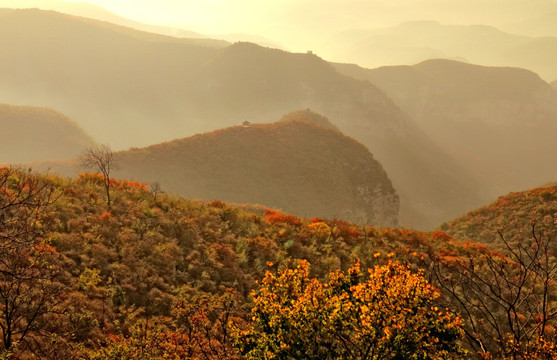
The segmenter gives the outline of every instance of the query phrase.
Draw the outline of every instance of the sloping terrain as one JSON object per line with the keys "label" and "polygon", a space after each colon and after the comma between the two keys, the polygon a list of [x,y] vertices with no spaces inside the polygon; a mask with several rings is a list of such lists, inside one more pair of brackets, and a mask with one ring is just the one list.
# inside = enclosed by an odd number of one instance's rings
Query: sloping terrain
{"label": "sloping terrain", "polygon": [[[302,216],[311,217],[340,218],[364,224],[380,226],[398,226],[399,201],[391,182],[382,167],[363,145],[335,130],[329,129],[301,120],[268,124],[252,124],[248,126],[239,126],[147,147],[118,153],[120,168],[116,175],[134,179],[144,182],[158,182],[164,190],[192,198],[215,199],[238,203],[260,204]],[[69,175],[74,175],[79,169],[65,164],[48,163],[45,167]]]}
{"label": "sloping terrain", "polygon": [[246,120],[253,122],[269,122],[295,109],[309,108],[326,116],[344,133],[362,142],[384,166],[401,198],[403,223],[423,228],[430,228],[482,203],[474,190],[474,183],[458,164],[435,145],[374,85],[339,74],[329,63],[312,54],[294,54],[246,43],[238,43],[220,50],[190,43],[187,39],[169,38],[61,14],[36,10],[1,10],[0,15],[0,45],[9,56],[0,57],[0,73],[4,79],[0,87],[0,96],[15,104],[26,102],[53,107],[80,121],[80,125],[100,142],[109,143],[116,149],[157,143],[242,123]]}
{"label": "sloping terrain", "polygon": [[529,71],[516,68],[485,67],[446,60],[430,60],[413,66],[401,66],[385,67],[369,70],[352,65],[337,65],[337,69],[346,74],[371,81],[387,93],[394,102],[415,119],[423,130],[442,148],[454,157],[470,173],[474,173],[489,197],[494,197],[502,193],[530,188],[557,176],[557,167],[553,159],[557,146],[553,139],[557,129],[557,92],[537,75]]}
{"label": "sloping terrain", "polygon": [[528,239],[532,240],[532,226],[534,225],[536,236],[550,239],[553,249],[557,249],[556,241],[557,237],[557,186],[552,185],[521,192],[514,192],[501,197],[496,201],[440,226],[442,230],[460,240],[471,240],[490,245],[495,248],[500,249],[504,247],[501,235],[510,243],[527,243]]}
{"label": "sloping terrain", "polygon": [[84,147],[94,144],[96,142],[74,122],[66,116],[51,109],[22,106],[14,106],[0,103],[0,163],[15,163],[59,159],[65,159],[69,157],[79,155]]}

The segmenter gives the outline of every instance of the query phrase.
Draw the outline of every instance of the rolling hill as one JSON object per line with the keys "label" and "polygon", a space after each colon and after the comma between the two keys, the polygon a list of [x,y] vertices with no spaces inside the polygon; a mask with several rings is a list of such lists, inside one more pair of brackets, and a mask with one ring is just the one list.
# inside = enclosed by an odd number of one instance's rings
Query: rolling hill
{"label": "rolling hill", "polygon": [[294,54],[246,43],[238,43],[222,49],[204,46],[181,39],[143,33],[105,23],[40,10],[1,10],[0,15],[0,46],[13,57],[0,57],[0,72],[4,80],[0,86],[0,96],[11,103],[31,102],[41,105],[54,107],[80,121],[80,125],[97,139],[118,149],[134,146],[143,146],[239,124],[246,120],[254,122],[269,122],[295,109],[310,108],[328,117],[341,131],[366,145],[385,168],[401,197],[401,222],[423,228],[430,228],[482,203],[470,176],[418,129],[383,92],[368,82],[354,79],[340,74],[328,63],[313,54]]}
{"label": "rolling hill", "polygon": [[557,234],[557,187],[554,183],[552,186],[543,187],[521,192],[514,192],[501,197],[496,201],[440,226],[440,228],[457,239],[464,240],[470,240],[489,245],[500,250],[503,246],[500,236],[503,235],[506,241],[511,243],[524,242],[532,238],[532,224],[535,224],[535,230],[537,235],[551,240],[553,249],[557,249],[555,242]]}
{"label": "rolling hill", "polygon": [[14,106],[0,103],[0,162],[21,162],[40,161],[66,158],[79,155],[83,148],[96,142],[88,135],[74,122],[66,116],[51,109],[22,106]]}
{"label": "rolling hill", "polygon": [[474,174],[490,198],[502,193],[530,188],[548,179],[557,177],[557,169],[552,158],[557,151],[553,136],[557,131],[557,94],[554,89],[532,72],[516,68],[485,67],[447,60],[429,60],[413,66],[393,66],[368,70],[351,65],[338,65],[337,69],[345,74],[370,81],[380,87],[402,109],[413,117],[424,131],[459,162],[467,171]]}
{"label": "rolling hill", "polygon": [[[192,198],[215,199],[229,202],[258,204],[281,209],[286,212],[308,217],[340,218],[364,224],[380,226],[398,226],[399,201],[391,182],[382,167],[363,145],[335,130],[301,120],[290,120],[269,124],[252,124],[248,126],[237,126],[139,149],[133,149],[117,153],[122,170],[116,171],[117,176],[131,178],[144,182],[159,182],[164,190]],[[41,166],[69,175],[75,175],[78,169],[67,164],[49,163]]]}

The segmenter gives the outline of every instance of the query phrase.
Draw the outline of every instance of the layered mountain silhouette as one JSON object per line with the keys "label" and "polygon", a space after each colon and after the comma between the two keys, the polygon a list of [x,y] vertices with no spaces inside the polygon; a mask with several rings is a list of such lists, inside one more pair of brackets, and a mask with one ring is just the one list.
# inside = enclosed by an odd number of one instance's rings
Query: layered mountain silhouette
{"label": "layered mountain silhouette", "polygon": [[0,86],[0,96],[13,103],[27,102],[56,108],[74,118],[99,141],[120,149],[131,146],[143,146],[242,123],[245,119],[255,123],[277,119],[294,109],[309,108],[326,116],[344,133],[362,142],[384,166],[401,198],[401,223],[425,228],[430,227],[481,204],[470,176],[421,132],[415,124],[380,90],[368,82],[341,75],[333,66],[312,54],[294,54],[246,43],[238,43],[223,49],[204,46],[187,40],[142,33],[113,25],[51,12],[35,10],[1,10],[0,46],[14,56],[0,58],[0,72],[4,80]]}
{"label": "layered mountain silhouette", "polygon": [[65,159],[69,157],[79,155],[84,147],[92,145],[96,142],[74,122],[66,116],[51,109],[34,107],[0,104],[0,162],[25,162],[58,159]]}
{"label": "layered mountain silhouette", "polygon": [[401,66],[385,67],[369,70],[347,65],[337,65],[340,71],[358,78],[368,79],[385,91],[403,110],[417,120],[423,130],[470,172],[475,174],[488,196],[493,197],[509,191],[527,189],[548,179],[557,177],[557,166],[554,161],[554,156],[557,152],[557,145],[554,140],[554,135],[557,131],[557,93],[551,86],[530,71],[514,68],[485,67],[447,60],[429,60],[413,66]]}
{"label": "layered mountain silhouette", "polygon": [[495,66],[509,66],[526,68],[535,72],[548,81],[557,78],[557,66],[554,60],[557,55],[557,37],[531,37],[503,32],[495,27],[484,25],[445,25],[435,21],[414,21],[403,23],[395,27],[376,30],[347,31],[334,38],[331,45],[335,52],[334,58],[347,62],[356,63],[369,68],[387,65],[411,64],[433,58],[443,58],[466,61],[476,64]]}
{"label": "layered mountain silhouette", "polygon": [[0,0],[0,7],[11,8],[29,9],[33,8],[45,10],[51,10],[67,14],[94,19],[142,31],[183,38],[192,38],[203,39],[208,37],[192,31],[164,26],[146,24],[125,18],[101,7],[87,2],[72,2],[56,0]]}
{"label": "layered mountain silhouette", "polygon": [[[158,182],[164,190],[191,198],[216,199],[229,202],[258,204],[281,209],[286,212],[307,217],[341,218],[362,224],[393,227],[398,225],[399,199],[384,169],[365,146],[335,130],[292,117],[292,119],[270,124],[246,124],[147,147],[117,153],[121,169],[113,175],[154,183]],[[41,168],[47,167],[67,175],[74,175],[80,170],[68,162],[50,162],[35,166]]]}

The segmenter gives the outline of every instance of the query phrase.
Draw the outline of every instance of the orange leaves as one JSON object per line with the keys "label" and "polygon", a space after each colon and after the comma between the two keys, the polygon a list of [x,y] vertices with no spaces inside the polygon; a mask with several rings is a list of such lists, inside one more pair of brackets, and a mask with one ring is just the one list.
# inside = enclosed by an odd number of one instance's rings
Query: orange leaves
{"label": "orange leaves", "polygon": [[[128,191],[132,191],[145,192],[149,191],[149,184],[131,180],[117,180],[111,177],[108,181],[110,182],[110,186],[115,189],[119,189]],[[105,178],[102,174],[98,173],[80,173],[77,180],[80,182],[89,182],[97,185],[101,185],[105,183]]]}
{"label": "orange leaves", "polygon": [[105,221],[109,221],[109,222],[114,220],[110,212],[105,212],[98,216],[99,218],[100,219]]}
{"label": "orange leaves", "polygon": [[273,358],[296,358],[301,354],[310,359],[368,359],[366,354],[370,347],[376,350],[375,358],[410,358],[416,351],[438,359],[461,351],[456,343],[461,337],[460,319],[447,310],[440,310],[432,305],[440,293],[424,279],[421,272],[413,273],[409,267],[392,262],[370,269],[366,278],[358,261],[345,275],[341,272],[331,273],[329,282],[322,282],[309,276],[309,263],[301,260],[296,267],[285,269],[277,275],[267,272],[259,290],[254,293],[253,324],[251,329],[241,334],[240,339],[250,345],[242,349],[248,359]]}
{"label": "orange leaves", "polygon": [[287,224],[293,226],[301,226],[303,221],[297,217],[292,215],[284,214],[274,210],[266,209],[265,212],[265,221],[269,224],[276,225]]}

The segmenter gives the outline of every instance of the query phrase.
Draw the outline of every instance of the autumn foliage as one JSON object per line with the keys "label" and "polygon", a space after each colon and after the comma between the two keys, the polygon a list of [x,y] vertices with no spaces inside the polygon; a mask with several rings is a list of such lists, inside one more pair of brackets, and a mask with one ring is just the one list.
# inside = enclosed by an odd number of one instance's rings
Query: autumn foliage
{"label": "autumn foliage", "polygon": [[423,277],[421,272],[414,273],[406,266],[392,262],[369,269],[367,276],[358,262],[346,272],[331,272],[329,281],[323,282],[309,276],[309,264],[303,260],[296,267],[283,270],[277,275],[267,272],[260,288],[254,292],[253,325],[239,336],[239,345],[248,359],[447,359],[462,352],[457,343],[462,335],[458,317],[449,311],[435,306],[435,300],[441,295]]}

